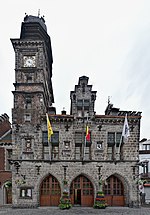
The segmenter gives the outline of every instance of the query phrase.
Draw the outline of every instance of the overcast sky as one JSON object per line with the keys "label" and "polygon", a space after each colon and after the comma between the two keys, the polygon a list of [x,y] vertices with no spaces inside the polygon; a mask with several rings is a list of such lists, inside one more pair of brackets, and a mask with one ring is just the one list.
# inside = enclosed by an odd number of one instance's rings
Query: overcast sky
{"label": "overcast sky", "polygon": [[108,96],[110,96],[110,101],[113,105],[121,110],[134,111],[142,111],[141,130],[141,134],[140,139],[145,138],[150,139],[150,133],[149,129],[150,125],[150,37],[150,0],[42,0],[27,0],[23,1],[17,0],[6,0],[1,4],[0,21],[1,31],[0,40],[0,114],[7,113],[11,119],[11,110],[13,106],[13,97],[12,92],[14,89],[13,83],[15,82],[15,54],[11,43],[10,38],[20,38],[21,24],[26,14],[37,16],[40,8],[40,16],[44,15],[47,27],[47,32],[51,38],[53,57],[53,77],[52,77],[54,96],[55,101],[54,105],[59,115],[64,107],[68,114],[70,113],[70,92],[78,82],[79,77],[84,75],[89,77],[89,84],[93,84],[93,90],[97,90],[97,97],[95,107],[96,114],[104,114],[108,101]]}

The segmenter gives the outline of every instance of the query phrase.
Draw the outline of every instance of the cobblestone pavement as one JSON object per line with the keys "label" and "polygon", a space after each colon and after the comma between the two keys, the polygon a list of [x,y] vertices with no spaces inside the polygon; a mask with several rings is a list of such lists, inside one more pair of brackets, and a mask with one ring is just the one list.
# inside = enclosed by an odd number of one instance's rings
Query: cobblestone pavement
{"label": "cobblestone pavement", "polygon": [[119,207],[108,207],[105,209],[96,209],[85,207],[74,207],[68,210],[61,210],[57,207],[40,207],[36,209],[17,209],[0,207],[0,215],[77,215],[75,214],[82,215],[80,214],[87,215],[92,215],[96,214],[103,215],[150,215],[150,208],[143,208],[145,207],[137,208]]}

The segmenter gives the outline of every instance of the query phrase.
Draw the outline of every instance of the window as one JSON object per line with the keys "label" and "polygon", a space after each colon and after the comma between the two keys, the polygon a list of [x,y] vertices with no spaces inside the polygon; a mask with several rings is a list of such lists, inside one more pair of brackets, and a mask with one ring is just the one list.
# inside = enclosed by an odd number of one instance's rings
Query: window
{"label": "window", "polygon": [[32,76],[31,75],[27,75],[27,82],[30,83],[32,82]]}
{"label": "window", "polygon": [[[51,135],[51,140],[50,141],[53,145],[58,146],[59,146],[59,132],[53,131],[53,135]],[[42,139],[43,142],[43,145],[46,146],[48,146],[48,135],[47,131],[43,131],[43,136],[42,134],[43,138],[42,136],[43,141]]]}
{"label": "window", "polygon": [[108,178],[106,182],[103,186],[103,188],[105,195],[115,195],[113,196],[118,195],[123,195],[123,185],[121,181],[116,177],[114,176],[112,176]]}
{"label": "window", "polygon": [[42,135],[43,149],[43,157],[45,160],[49,160],[50,158],[50,154],[48,153],[50,153],[48,145],[48,135],[47,131],[43,131]]}
{"label": "window", "polygon": [[48,146],[48,135],[47,131],[43,131],[42,136],[42,141],[44,146]]}
{"label": "window", "polygon": [[24,108],[29,109],[31,109],[32,105],[31,103],[32,101],[30,97],[27,97],[26,100],[26,107]]}
{"label": "window", "polygon": [[59,157],[59,133],[60,132],[56,131],[52,133],[54,134],[51,136],[52,152],[52,159],[58,159]]}
{"label": "window", "polygon": [[89,181],[90,180],[84,177],[83,180],[83,195],[88,196],[89,195],[93,195],[93,190],[92,183]]}
{"label": "window", "polygon": [[31,120],[31,114],[25,114],[24,118],[26,122],[30,122]]}
{"label": "window", "polygon": [[22,187],[24,188],[20,188],[20,197],[23,198],[30,198],[31,200],[32,196],[32,188],[26,187]]}
{"label": "window", "polygon": [[82,132],[75,132],[75,159],[77,160],[81,160],[82,158]]}
{"label": "window", "polygon": [[108,147],[113,147],[115,144],[115,133],[113,132],[108,132],[108,138],[107,139]]}
{"label": "window", "polygon": [[91,147],[89,146],[84,146],[84,159],[87,160],[91,160]]}
{"label": "window", "polygon": [[144,161],[142,162],[143,174],[148,174],[149,170],[148,165],[148,161]]}
{"label": "window", "polygon": [[89,110],[90,102],[89,100],[85,99],[84,102],[84,110]]}
{"label": "window", "polygon": [[90,105],[90,103],[89,99],[81,100],[83,99],[78,99],[77,101],[77,105],[78,109],[82,109],[84,107],[85,110],[88,110]]}
{"label": "window", "polygon": [[90,104],[90,100],[89,99],[81,100],[83,99],[78,99],[77,102],[77,106],[78,116],[81,117],[86,117],[88,115]]}
{"label": "window", "polygon": [[150,144],[143,144],[144,148],[144,150],[150,150]]}
{"label": "window", "polygon": [[77,106],[79,110],[81,106],[81,110],[83,105],[83,100],[79,100],[78,98],[77,102]]}
{"label": "window", "polygon": [[[122,133],[121,132],[118,132],[116,133],[116,146],[119,147],[120,144],[121,144],[123,141],[121,141]],[[120,141],[121,141],[121,142]]]}
{"label": "window", "polygon": [[78,160],[82,159],[83,158],[87,160],[91,159],[91,141],[86,141],[86,144],[85,141],[85,133],[79,132],[75,132],[75,159]]}
{"label": "window", "polygon": [[[59,157],[59,132],[57,131],[53,131],[53,135],[51,135],[51,139],[50,141],[52,146],[51,151],[52,159],[58,159]],[[50,157],[49,152],[50,154],[50,150],[48,142],[48,136],[47,131],[43,131],[43,149],[44,159],[49,159]]]}
{"label": "window", "polygon": [[82,158],[82,146],[75,145],[75,159],[77,160],[81,160]]}
{"label": "window", "polygon": [[57,146],[59,146],[59,132],[58,131],[54,131],[53,134],[52,136],[51,134],[51,141],[52,145]]}
{"label": "window", "polygon": [[75,132],[75,143],[78,144],[82,144],[82,132]]}
{"label": "window", "polygon": [[122,133],[120,132],[108,132],[107,141],[107,151],[108,159],[110,160],[114,160],[115,156],[116,150],[118,151],[118,148],[116,148],[120,146],[121,155],[120,155],[122,159],[122,152],[123,154],[122,146],[124,146],[120,143],[123,143],[119,141],[121,141],[121,137]]}

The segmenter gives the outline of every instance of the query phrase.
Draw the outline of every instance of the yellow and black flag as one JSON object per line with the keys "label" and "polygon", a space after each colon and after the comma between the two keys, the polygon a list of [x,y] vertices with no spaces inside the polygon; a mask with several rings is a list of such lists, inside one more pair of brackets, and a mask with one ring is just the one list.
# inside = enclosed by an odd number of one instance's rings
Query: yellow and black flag
{"label": "yellow and black flag", "polygon": [[47,125],[48,137],[48,143],[50,139],[50,138],[53,133],[52,127],[47,113],[46,114],[47,121]]}

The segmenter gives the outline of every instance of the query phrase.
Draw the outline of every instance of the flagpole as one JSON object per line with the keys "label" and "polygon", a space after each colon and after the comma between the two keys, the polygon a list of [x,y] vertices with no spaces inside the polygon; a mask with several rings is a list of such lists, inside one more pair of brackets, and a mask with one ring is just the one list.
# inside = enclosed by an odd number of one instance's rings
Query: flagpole
{"label": "flagpole", "polygon": [[84,152],[83,161],[85,158],[85,154],[86,142],[86,137],[85,135],[85,139],[84,142],[85,140],[84,145]]}
{"label": "flagpole", "polygon": [[51,155],[51,136],[49,141],[48,139],[49,151],[49,156],[50,162],[52,158]]}
{"label": "flagpole", "polygon": [[85,155],[86,147],[86,139],[87,141],[86,137],[87,133],[88,121],[88,115],[87,113],[87,117],[86,130],[84,142],[84,152],[83,159],[85,159]]}
{"label": "flagpole", "polygon": [[124,123],[122,133],[120,140],[120,141],[118,149],[118,154],[119,154],[122,141],[123,136],[125,140],[128,140],[128,138],[130,135],[128,122],[127,117],[127,112],[125,116]]}
{"label": "flagpole", "polygon": [[49,118],[47,112],[46,114],[47,122],[47,126],[48,138],[49,150],[49,154],[50,162],[52,158],[51,153],[51,149],[52,151],[51,146],[52,148],[51,143],[51,136],[53,133],[53,132]]}
{"label": "flagpole", "polygon": [[122,141],[123,137],[122,139],[123,136],[121,134],[121,136],[118,149],[118,155],[120,153],[120,149]]}

